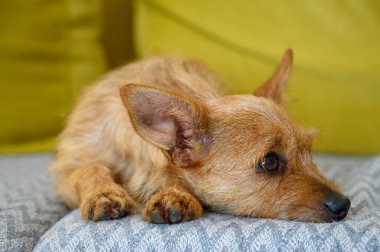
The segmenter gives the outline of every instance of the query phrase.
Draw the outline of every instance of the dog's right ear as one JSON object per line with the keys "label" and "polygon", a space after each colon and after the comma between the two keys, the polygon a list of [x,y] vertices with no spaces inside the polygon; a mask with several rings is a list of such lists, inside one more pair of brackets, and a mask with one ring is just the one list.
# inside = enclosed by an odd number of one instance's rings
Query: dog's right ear
{"label": "dog's right ear", "polygon": [[292,70],[293,58],[293,53],[291,49],[287,49],[284,54],[282,61],[279,67],[272,77],[254,92],[255,96],[265,97],[270,99],[274,101],[279,104],[281,104],[283,100],[284,93],[285,87],[289,79]]}
{"label": "dog's right ear", "polygon": [[131,84],[123,86],[120,90],[121,98],[128,111],[131,121],[136,132],[146,140],[164,150],[170,156],[173,163],[181,167],[193,167],[199,165],[205,154],[208,144],[207,129],[208,113],[207,108],[203,106],[200,102],[193,101],[181,95],[150,86]]}

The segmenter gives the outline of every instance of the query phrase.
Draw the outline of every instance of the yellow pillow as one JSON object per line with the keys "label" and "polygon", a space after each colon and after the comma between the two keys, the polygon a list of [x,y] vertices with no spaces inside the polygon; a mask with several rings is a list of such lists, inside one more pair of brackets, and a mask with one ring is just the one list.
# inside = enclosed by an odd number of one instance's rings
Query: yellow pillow
{"label": "yellow pillow", "polygon": [[380,153],[380,2],[367,0],[359,1],[276,1],[226,0],[211,1],[195,0],[190,1],[170,0],[137,0],[135,4],[135,42],[137,53],[140,57],[156,54],[167,54],[184,56],[199,59],[207,63],[221,75],[227,83],[226,88],[230,93],[250,93],[271,75],[280,61],[283,52],[288,47],[293,48],[295,55],[295,68],[288,89],[289,102],[288,109],[292,117],[302,125],[321,129],[321,134],[316,143],[316,151],[343,153]]}
{"label": "yellow pillow", "polygon": [[59,0],[55,1],[30,1],[0,1],[0,56],[0,152],[38,151],[51,149],[56,135],[62,128],[64,120],[71,108],[76,96],[81,92],[81,88],[99,75],[103,70],[103,58],[98,41],[100,22],[99,5],[98,1]]}

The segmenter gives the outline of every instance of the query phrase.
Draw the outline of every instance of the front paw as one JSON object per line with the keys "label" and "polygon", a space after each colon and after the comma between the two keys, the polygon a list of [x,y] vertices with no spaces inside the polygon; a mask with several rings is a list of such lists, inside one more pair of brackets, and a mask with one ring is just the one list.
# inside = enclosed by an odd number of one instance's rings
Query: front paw
{"label": "front paw", "polygon": [[201,205],[197,199],[189,193],[183,192],[175,188],[171,188],[163,191],[152,196],[148,201],[143,212],[143,218],[147,221],[152,223],[161,224],[169,224],[178,223],[182,222],[187,221],[201,217],[203,210]]}
{"label": "front paw", "polygon": [[85,196],[81,202],[80,208],[83,219],[97,221],[116,219],[122,218],[128,214],[133,213],[136,208],[136,204],[134,200],[130,197],[124,189],[117,187],[113,187],[101,191],[92,193]]}

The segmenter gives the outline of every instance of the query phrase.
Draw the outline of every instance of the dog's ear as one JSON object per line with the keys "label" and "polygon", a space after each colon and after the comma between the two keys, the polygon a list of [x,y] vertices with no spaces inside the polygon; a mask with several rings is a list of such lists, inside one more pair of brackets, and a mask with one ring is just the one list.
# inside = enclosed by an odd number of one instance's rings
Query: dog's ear
{"label": "dog's ear", "polygon": [[172,162],[177,166],[182,167],[194,167],[200,165],[206,154],[209,140],[207,133],[208,111],[204,105],[197,101],[193,101],[181,95],[153,87],[143,85],[130,84],[123,86],[120,90],[121,98],[129,113],[131,121],[136,132],[146,140],[162,149],[170,157]]}
{"label": "dog's ear", "polygon": [[271,78],[254,92],[254,96],[259,96],[269,98],[276,102],[276,103],[281,104],[283,100],[283,95],[285,87],[290,76],[292,70],[293,54],[291,49],[287,49],[284,54],[281,64],[278,69]]}

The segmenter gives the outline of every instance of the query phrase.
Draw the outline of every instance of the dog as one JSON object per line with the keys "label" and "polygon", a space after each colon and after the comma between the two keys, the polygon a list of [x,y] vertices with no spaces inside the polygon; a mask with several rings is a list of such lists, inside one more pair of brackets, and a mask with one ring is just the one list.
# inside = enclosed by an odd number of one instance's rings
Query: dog
{"label": "dog", "polygon": [[284,89],[291,73],[293,57],[290,48],[285,53],[278,69],[270,79],[250,95],[221,95],[218,91],[221,81],[214,73],[197,61],[166,57],[157,57],[129,64],[106,75],[86,91],[71,115],[58,143],[56,154],[50,169],[56,178],[57,191],[65,203],[72,208],[79,207],[83,219],[95,221],[117,219],[139,211],[146,222],[174,224],[200,218],[205,209],[243,216],[316,222],[330,222],[345,219],[350,206],[350,200],[342,194],[339,187],[321,175],[312,160],[311,148],[314,132],[295,125],[283,109]]}

